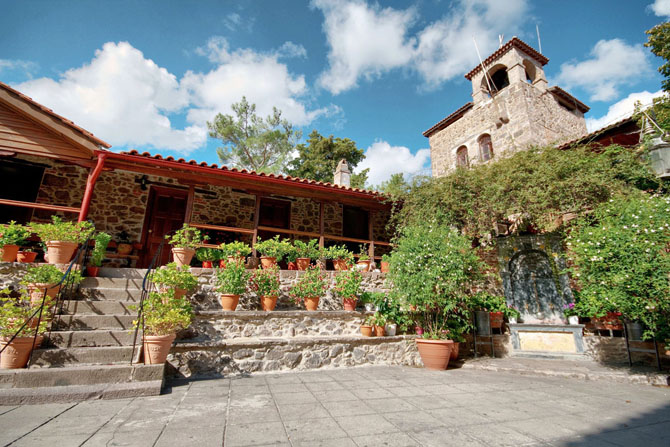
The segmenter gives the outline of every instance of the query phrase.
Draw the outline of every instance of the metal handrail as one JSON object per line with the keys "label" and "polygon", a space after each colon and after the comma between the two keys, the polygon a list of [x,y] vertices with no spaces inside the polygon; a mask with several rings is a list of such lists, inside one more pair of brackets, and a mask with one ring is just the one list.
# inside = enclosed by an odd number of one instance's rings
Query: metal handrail
{"label": "metal handrail", "polygon": [[[73,281],[70,275],[74,266],[79,266],[80,272],[88,257],[90,246],[91,236],[89,236],[83,245],[79,247],[75,255],[58,283],[56,283],[50,288],[58,287],[58,291],[53,304],[52,304],[54,311],[58,308],[58,303],[63,301],[63,296],[68,290],[72,292]],[[10,338],[2,349],[0,349],[0,355],[10,345],[33,319],[38,314],[38,318],[33,339],[33,343],[27,365],[30,364],[38,335],[44,308],[47,298],[47,293],[49,288],[45,288],[40,306],[27,318],[16,332]],[[46,339],[50,341],[53,328],[53,320]],[[62,305],[58,314],[60,323],[60,316],[62,313]]]}

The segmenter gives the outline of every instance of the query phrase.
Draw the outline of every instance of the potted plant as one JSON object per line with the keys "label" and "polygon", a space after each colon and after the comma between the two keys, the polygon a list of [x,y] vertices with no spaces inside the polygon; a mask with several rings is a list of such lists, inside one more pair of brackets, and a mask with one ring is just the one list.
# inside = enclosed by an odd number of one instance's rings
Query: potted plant
{"label": "potted plant", "polygon": [[170,290],[174,290],[174,297],[179,299],[184,297],[188,291],[195,289],[198,283],[197,278],[192,274],[188,265],[180,266],[173,262],[151,272],[148,279],[155,284],[160,291]]}
{"label": "potted plant", "polygon": [[290,295],[298,305],[299,301],[304,301],[306,309],[309,311],[315,311],[318,307],[320,297],[326,292],[328,283],[327,284],[326,278],[319,267],[310,266],[304,273],[304,274],[291,289]]}
{"label": "potted plant", "polygon": [[563,312],[567,319],[569,325],[575,325],[579,324],[579,317],[575,308],[575,303],[570,303],[564,306],[563,307]]}
{"label": "potted plant", "polygon": [[117,254],[125,256],[130,255],[133,249],[133,245],[128,232],[124,230],[117,234]]}
{"label": "potted plant", "polygon": [[385,331],[388,336],[395,336],[399,325],[402,330],[406,330],[412,322],[407,313],[402,310],[400,302],[394,296],[385,294],[380,292],[373,293],[373,300],[378,310],[386,319]]}
{"label": "potted plant", "polygon": [[17,254],[17,262],[26,263],[32,263],[35,261],[37,254],[38,253],[29,248],[23,248],[25,249],[20,249]]}
{"label": "potted plant", "polygon": [[361,326],[361,335],[365,337],[371,337],[373,334],[373,316],[368,316],[364,321],[364,322]]}
{"label": "potted plant", "polygon": [[262,268],[269,268],[281,261],[284,255],[286,244],[281,241],[277,235],[270,239],[263,241],[259,238],[254,247],[262,256],[260,257]]}
{"label": "potted plant", "polygon": [[95,244],[90,256],[89,265],[86,270],[88,276],[94,277],[98,277],[99,270],[106,253],[107,247],[111,239],[110,235],[101,231],[94,236]]}
{"label": "potted plant", "polygon": [[296,249],[297,254],[297,258],[296,262],[298,270],[302,271],[306,270],[309,266],[312,259],[316,259],[319,257],[319,253],[318,240],[312,239],[306,243],[302,241],[298,240],[294,241],[294,245]]}
{"label": "potted plant", "polygon": [[[220,245],[221,254],[223,259],[225,257],[228,262],[240,263],[244,264],[245,257],[251,253],[252,251],[251,247],[247,244],[243,242],[239,241],[229,243]],[[221,263],[219,267],[224,268],[225,264]]]}
{"label": "potted plant", "polygon": [[371,260],[367,252],[366,244],[361,244],[359,249],[359,253],[357,256],[357,260],[356,264],[358,270],[365,272],[369,271],[371,264]]}
{"label": "potted plant", "polygon": [[387,273],[389,270],[389,265],[390,255],[386,254],[382,255],[382,256],[380,269],[382,273]]}
{"label": "potted plant", "polygon": [[259,296],[261,302],[261,306],[264,311],[271,311],[275,308],[280,291],[280,284],[279,269],[276,265],[266,269],[259,268],[253,271],[249,280],[249,288]]}
{"label": "potted plant", "polygon": [[384,337],[385,333],[386,318],[381,312],[375,312],[372,319],[372,322],[374,326],[376,336]]}
{"label": "potted plant", "polygon": [[394,298],[421,313],[420,323],[423,330],[422,337],[416,339],[417,347],[426,368],[442,370],[446,369],[450,358],[453,342],[453,335],[449,325],[457,309],[469,301],[469,293],[474,282],[480,279],[485,265],[472,248],[472,241],[455,229],[432,221],[426,221],[407,225],[399,229],[395,248],[391,255],[389,272],[387,278],[393,287],[391,292]]}
{"label": "potted plant", "polygon": [[185,223],[182,228],[178,230],[172,235],[167,235],[166,238],[172,246],[172,252],[174,261],[178,266],[189,265],[195,253],[195,249],[201,244],[208,239],[208,236],[203,236],[200,230]]}
{"label": "potted plant", "polygon": [[33,301],[41,301],[44,294],[52,298],[57,296],[59,289],[59,284],[64,275],[64,273],[54,265],[50,264],[42,264],[28,268],[26,273],[20,283],[26,287]]}
{"label": "potted plant", "polygon": [[19,247],[24,244],[26,240],[30,235],[31,231],[22,225],[18,224],[14,221],[10,221],[8,225],[0,226],[0,250],[2,253],[1,262],[16,262]]}
{"label": "potted plant", "polygon": [[160,292],[150,292],[148,296],[143,303],[142,310],[142,319],[134,322],[135,326],[143,330],[144,364],[162,364],[166,361],[172,344],[176,337],[177,331],[187,328],[193,319],[193,309],[187,300],[176,298],[172,289],[168,289]]}
{"label": "potted plant", "polygon": [[35,342],[35,333],[40,334],[45,333],[47,326],[46,315],[44,315],[38,328],[37,321],[28,322],[39,307],[31,306],[30,297],[22,295],[18,298],[10,297],[8,288],[0,291],[0,350],[4,349],[0,357],[0,369],[13,369],[22,368],[27,365],[32,349],[40,344]]}
{"label": "potted plant", "polygon": [[292,271],[298,270],[297,263],[296,263],[298,255],[296,247],[292,244],[287,244],[285,247],[285,251],[284,258],[287,263],[288,270],[294,270]]}
{"label": "potted plant", "polygon": [[355,270],[349,270],[338,273],[335,279],[335,285],[334,289],[343,300],[343,306],[345,311],[353,311],[355,310],[362,281],[362,277],[361,273]]}
{"label": "potted plant", "polygon": [[222,306],[225,311],[234,311],[238,305],[240,295],[246,291],[247,285],[250,275],[243,264],[239,262],[229,262],[225,268],[219,270],[216,274],[216,289],[220,294],[220,299]]}
{"label": "potted plant", "polygon": [[39,237],[47,247],[47,262],[51,264],[65,264],[69,263],[79,244],[84,243],[95,229],[89,221],[76,222],[63,221],[59,216],[52,216],[52,223],[48,224],[33,224],[32,229]]}
{"label": "potted plant", "polygon": [[335,270],[348,270],[353,263],[354,258],[352,253],[343,245],[339,246],[337,245],[333,245],[324,250],[324,258],[332,260],[333,264]]}
{"label": "potted plant", "polygon": [[222,254],[221,250],[213,248],[207,247],[201,247],[196,250],[196,259],[202,263],[202,268],[207,268],[211,269],[221,258]]}
{"label": "potted plant", "polygon": [[377,302],[380,298],[380,296],[384,294],[380,292],[369,292],[365,291],[360,294],[360,302],[364,305],[366,312],[373,312],[377,310]]}
{"label": "potted plant", "polygon": [[475,312],[475,317],[478,333],[480,335],[488,335],[490,332],[489,328],[503,330],[505,317],[519,318],[519,312],[506,304],[506,300],[503,296],[491,294],[487,292],[479,292],[473,296],[471,301]]}

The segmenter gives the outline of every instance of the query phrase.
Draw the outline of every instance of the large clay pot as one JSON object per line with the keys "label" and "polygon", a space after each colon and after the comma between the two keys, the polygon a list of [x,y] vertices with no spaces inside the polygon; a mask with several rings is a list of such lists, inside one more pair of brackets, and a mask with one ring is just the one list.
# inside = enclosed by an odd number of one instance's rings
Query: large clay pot
{"label": "large clay pot", "polygon": [[[176,299],[180,299],[184,297],[186,295],[187,291],[186,289],[178,288],[174,288],[174,298]],[[159,292],[163,293],[169,291],[170,289],[166,287],[161,287]]]}
{"label": "large clay pot", "polygon": [[6,348],[5,349],[0,356],[0,369],[14,369],[23,368],[27,365],[34,341],[34,337],[17,337],[5,348],[11,338],[12,337],[2,337],[0,340],[0,349]]}
{"label": "large clay pot", "polygon": [[432,370],[444,370],[447,368],[450,357],[453,344],[453,340],[433,340],[418,338],[417,337],[416,342],[420,355],[425,367]]}
{"label": "large clay pot", "polygon": [[2,262],[15,262],[17,258],[19,247],[18,245],[8,244],[0,247],[0,251],[2,251],[2,259],[1,257]]}
{"label": "large clay pot", "polygon": [[172,248],[172,252],[174,260],[178,267],[186,266],[190,265],[192,259],[195,254],[195,249],[176,247]]}
{"label": "large clay pot", "polygon": [[148,335],[144,335],[144,360],[145,364],[163,364],[167,359],[172,344],[176,337],[176,334],[171,334],[169,335],[156,336]]}
{"label": "large clay pot", "polygon": [[357,298],[343,298],[343,306],[345,311],[354,311],[356,307],[357,302]]}
{"label": "large clay pot", "polygon": [[48,263],[53,264],[68,264],[72,258],[77,248],[78,244],[75,242],[53,241],[46,242],[48,257]]}
{"label": "large clay pot", "polygon": [[[245,259],[244,257],[228,256],[227,258],[227,262],[232,264],[236,263],[240,263],[244,264]],[[223,267],[225,268],[225,264]]]}
{"label": "large clay pot", "polygon": [[133,245],[128,243],[119,243],[117,247],[117,253],[120,255],[126,256],[130,254],[131,253],[133,249]]}
{"label": "large clay pot", "polygon": [[213,268],[213,261],[202,261],[202,268],[206,268],[209,269]]}
{"label": "large clay pot", "polygon": [[389,272],[390,267],[388,261],[381,261],[381,271],[382,273],[386,273]]}
{"label": "large clay pot", "polygon": [[301,271],[305,271],[309,267],[311,260],[310,258],[297,258],[296,261],[296,265],[298,270]]}
{"label": "large clay pot", "polygon": [[396,336],[397,330],[397,325],[394,323],[387,323],[385,327],[385,331],[388,336]]}
{"label": "large clay pot", "polygon": [[375,335],[381,337],[385,336],[385,327],[383,326],[375,325]]}
{"label": "large clay pot", "polygon": [[19,251],[17,255],[17,261],[23,263],[32,263],[36,260],[37,252]]}
{"label": "large clay pot", "polygon": [[220,301],[224,311],[234,311],[239,303],[239,299],[240,295],[228,294],[220,294]]}
{"label": "large clay pot", "polygon": [[276,265],[277,264],[276,257],[261,256],[260,259],[263,269],[269,269]]}
{"label": "large clay pot", "polygon": [[316,311],[318,307],[320,297],[305,297],[304,300],[305,306],[308,311]]}
{"label": "large clay pot", "polygon": [[362,325],[361,328],[361,332],[362,336],[367,337],[371,337],[373,333],[373,327],[370,325]]}
{"label": "large clay pot", "polygon": [[27,285],[28,293],[29,291],[30,297],[31,305],[35,306],[36,305],[41,304],[46,290],[46,296],[52,299],[56,297],[59,291],[59,285],[54,285],[42,283],[33,283]]}
{"label": "large clay pot", "polygon": [[278,297],[276,296],[265,296],[261,297],[261,305],[263,310],[266,311],[273,311],[276,306],[277,301]]}
{"label": "large clay pot", "polygon": [[495,328],[500,329],[503,327],[504,320],[504,316],[503,312],[490,312],[490,320],[491,328]]}
{"label": "large clay pot", "polygon": [[222,259],[220,260],[219,261],[219,267],[222,268],[226,268],[226,261]]}
{"label": "large clay pot", "polygon": [[357,264],[357,269],[362,272],[368,272],[370,269],[371,261],[369,260],[364,260],[360,261],[357,261],[356,266]]}
{"label": "large clay pot", "polygon": [[98,276],[100,267],[94,266],[87,266],[86,268],[86,272],[87,276],[92,277],[96,277]]}
{"label": "large clay pot", "polygon": [[450,360],[457,360],[459,356],[459,349],[460,343],[458,342],[453,342],[453,343],[450,356]]}
{"label": "large clay pot", "polygon": [[348,270],[348,266],[345,260],[341,259],[335,259],[332,261],[335,270],[342,271]]}

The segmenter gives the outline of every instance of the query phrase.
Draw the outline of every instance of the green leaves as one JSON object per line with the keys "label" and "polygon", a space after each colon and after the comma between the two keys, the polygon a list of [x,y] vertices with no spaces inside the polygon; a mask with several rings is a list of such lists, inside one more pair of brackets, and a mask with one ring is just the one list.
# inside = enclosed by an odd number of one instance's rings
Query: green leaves
{"label": "green leaves", "polygon": [[43,242],[58,241],[84,243],[94,230],[93,224],[87,221],[77,222],[63,221],[59,216],[52,216],[52,224],[33,224],[32,229],[40,238]]}
{"label": "green leaves", "polygon": [[335,290],[341,298],[355,298],[359,295],[362,281],[362,274],[356,269],[339,272],[336,276],[335,281]]}
{"label": "green leaves", "polygon": [[[193,311],[189,302],[182,298],[175,298],[175,289],[168,289],[160,292],[151,292],[144,302],[143,307],[144,325],[145,335],[169,335],[174,333],[189,326],[193,318]],[[139,322],[135,320],[135,327],[139,326]]]}
{"label": "green leaves", "polygon": [[92,266],[100,267],[105,256],[107,247],[111,239],[110,235],[104,232],[99,232],[94,237],[95,243],[94,248],[91,253],[90,262]]}
{"label": "green leaves", "polygon": [[304,300],[305,298],[316,297],[320,297],[325,294],[328,284],[325,276],[318,267],[310,266],[304,273],[290,291],[290,296],[297,302]]}
{"label": "green leaves", "polygon": [[219,270],[216,274],[217,291],[224,294],[240,295],[245,292],[250,275],[242,262],[228,262],[225,268]]}
{"label": "green leaves", "polygon": [[670,22],[663,22],[646,31],[649,40],[643,45],[649,48],[653,54],[664,59],[666,63],[660,66],[657,70],[666,78],[662,83],[663,90],[670,91]]}
{"label": "green leaves", "polygon": [[176,263],[173,262],[153,271],[148,278],[160,288],[176,288],[188,290],[192,290],[197,286],[198,282],[197,278],[190,272],[190,267],[186,266],[178,267]]}
{"label": "green leaves", "polygon": [[16,245],[20,246],[24,244],[26,239],[30,236],[31,232],[28,228],[22,225],[18,224],[14,221],[10,221],[8,225],[0,225],[0,247],[7,245]]}
{"label": "green leaves", "polygon": [[194,249],[208,239],[208,236],[203,236],[201,232],[198,228],[192,227],[185,223],[184,223],[183,227],[175,232],[173,235],[167,235],[166,239],[173,247]]}
{"label": "green leaves", "polygon": [[280,292],[280,286],[279,267],[276,265],[265,269],[259,268],[252,273],[249,282],[249,289],[257,293],[259,297],[268,296],[278,296]]}

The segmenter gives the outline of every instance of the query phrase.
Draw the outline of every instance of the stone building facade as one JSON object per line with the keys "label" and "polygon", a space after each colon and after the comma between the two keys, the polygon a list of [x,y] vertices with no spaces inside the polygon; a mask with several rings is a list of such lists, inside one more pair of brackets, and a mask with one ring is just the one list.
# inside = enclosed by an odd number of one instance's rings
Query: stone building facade
{"label": "stone building facade", "polygon": [[466,167],[486,162],[534,146],[563,143],[583,136],[587,132],[584,117],[589,108],[559,87],[549,87],[543,69],[548,59],[528,45],[515,37],[500,48],[465,76],[472,83],[472,101],[451,114],[423,133],[429,140],[431,151],[432,175],[436,177],[443,176],[459,166]]}

